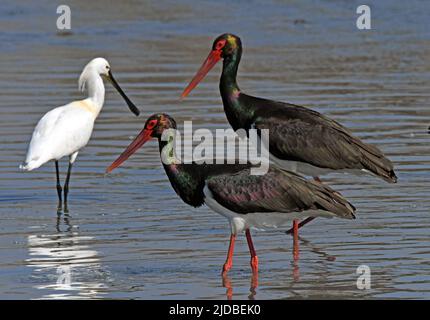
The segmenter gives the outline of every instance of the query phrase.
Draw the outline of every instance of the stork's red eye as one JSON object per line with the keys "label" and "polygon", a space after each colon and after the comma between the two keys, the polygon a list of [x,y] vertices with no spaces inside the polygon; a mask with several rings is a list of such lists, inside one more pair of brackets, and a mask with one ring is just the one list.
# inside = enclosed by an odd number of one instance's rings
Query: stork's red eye
{"label": "stork's red eye", "polygon": [[157,123],[158,121],[154,119],[154,120],[149,121],[146,127],[148,129],[153,129]]}
{"label": "stork's red eye", "polygon": [[226,40],[224,39],[220,40],[219,40],[216,45],[216,49],[218,50],[222,49],[225,45],[226,44]]}

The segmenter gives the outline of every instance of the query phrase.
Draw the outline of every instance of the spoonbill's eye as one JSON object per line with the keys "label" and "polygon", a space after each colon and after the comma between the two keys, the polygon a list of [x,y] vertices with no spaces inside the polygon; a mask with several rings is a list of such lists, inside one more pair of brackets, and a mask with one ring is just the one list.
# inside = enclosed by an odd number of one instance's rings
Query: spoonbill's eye
{"label": "spoonbill's eye", "polygon": [[106,69],[109,69],[109,66],[106,66]]}
{"label": "spoonbill's eye", "polygon": [[149,121],[147,125],[147,129],[153,129],[157,123],[157,120],[152,120],[150,121]]}

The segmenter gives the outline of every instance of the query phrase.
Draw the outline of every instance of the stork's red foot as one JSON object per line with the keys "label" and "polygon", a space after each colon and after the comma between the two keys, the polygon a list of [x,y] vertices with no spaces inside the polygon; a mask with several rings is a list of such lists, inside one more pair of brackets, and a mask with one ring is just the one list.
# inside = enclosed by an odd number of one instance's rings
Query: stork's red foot
{"label": "stork's red foot", "polygon": [[250,262],[253,273],[259,272],[258,271],[258,258],[256,254],[252,240],[251,234],[249,230],[250,229],[246,229],[246,232],[245,232],[251,256],[251,262]]}
{"label": "stork's red foot", "polygon": [[222,277],[222,285],[227,289],[226,292],[226,296],[228,300],[232,300],[233,294],[233,289],[231,281],[229,277],[228,277],[226,272],[223,272]]}
{"label": "stork's red foot", "polygon": [[251,280],[250,293],[248,297],[251,300],[255,300],[256,290],[258,286],[258,274],[257,272],[253,272],[252,275]]}
{"label": "stork's red foot", "polygon": [[235,234],[231,234],[230,238],[230,242],[228,252],[226,261],[223,267],[222,275],[223,273],[223,275],[227,273],[232,267],[233,263],[233,258],[234,248],[236,236]]}

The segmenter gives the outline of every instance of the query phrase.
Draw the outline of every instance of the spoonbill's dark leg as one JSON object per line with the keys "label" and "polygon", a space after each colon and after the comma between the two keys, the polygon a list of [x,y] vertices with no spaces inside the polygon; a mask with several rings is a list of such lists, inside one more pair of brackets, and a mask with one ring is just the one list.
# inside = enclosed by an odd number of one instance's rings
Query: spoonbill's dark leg
{"label": "spoonbill's dark leg", "polygon": [[72,166],[72,162],[69,161],[69,163],[67,175],[65,182],[64,189],[64,212],[67,213],[68,213],[68,204],[67,200],[69,191],[69,184],[71,172]]}
{"label": "spoonbill's dark leg", "polygon": [[59,170],[59,166],[58,161],[55,161],[56,175],[56,179],[57,183],[56,185],[58,197],[59,202],[58,200],[57,212],[61,212],[62,208],[62,188],[60,182]]}
{"label": "spoonbill's dark leg", "polygon": [[253,272],[258,272],[258,258],[256,254],[249,229],[246,229],[246,236],[250,253],[251,255],[251,263],[250,261],[251,267]]}
{"label": "spoonbill's dark leg", "polygon": [[232,233],[230,237],[230,242],[227,257],[226,261],[223,267],[223,274],[227,273],[232,267],[233,263],[233,259],[232,261],[234,250],[234,248],[236,236],[237,235]]}

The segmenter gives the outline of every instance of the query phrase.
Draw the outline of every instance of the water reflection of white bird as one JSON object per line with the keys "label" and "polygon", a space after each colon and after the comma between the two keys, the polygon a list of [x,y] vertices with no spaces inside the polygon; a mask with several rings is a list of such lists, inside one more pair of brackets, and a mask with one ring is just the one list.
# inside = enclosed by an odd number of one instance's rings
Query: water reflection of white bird
{"label": "water reflection of white bird", "polygon": [[60,182],[58,161],[65,156],[69,156],[69,165],[67,175],[64,186],[64,211],[67,212],[67,199],[69,188],[69,183],[72,166],[79,152],[88,142],[92,134],[94,123],[104,104],[105,92],[102,76],[107,77],[122,96],[127,103],[130,109],[135,115],[139,115],[139,111],[133,103],[127,97],[113,77],[111,71],[108,61],[102,58],[97,58],[90,61],[85,67],[79,79],[79,88],[83,91],[86,89],[88,93],[88,98],[83,100],[72,102],[66,105],[55,108],[44,115],[40,120],[34,130],[28,149],[25,161],[20,167],[23,170],[30,171],[39,167],[49,161],[55,160],[57,184],[57,192],[59,200],[58,211],[62,211],[62,188]]}
{"label": "water reflection of white bird", "polygon": [[35,286],[36,289],[45,290],[51,290],[54,292],[43,295],[42,298],[55,299],[65,299],[96,298],[101,297],[106,286],[104,285],[105,275],[101,266],[97,251],[93,250],[86,244],[94,238],[87,236],[80,236],[71,226],[68,231],[49,235],[32,235],[28,236],[28,245],[30,258],[26,260],[28,266],[34,268],[36,278],[47,278],[47,280]]}

